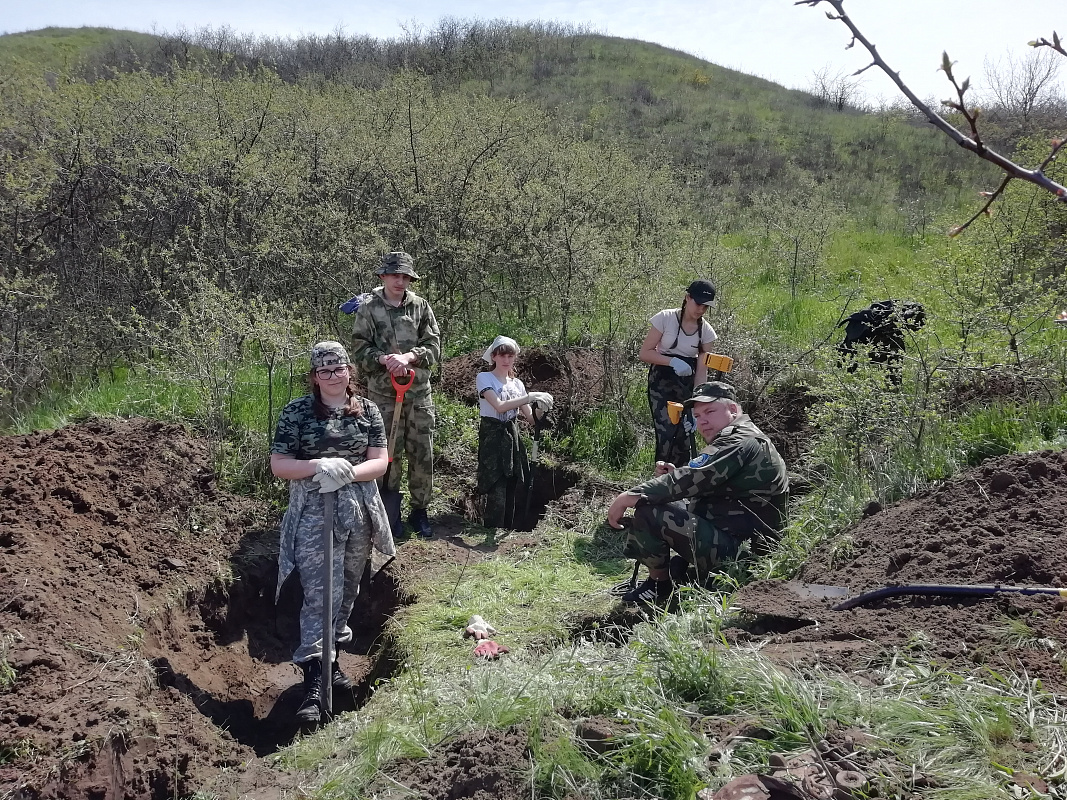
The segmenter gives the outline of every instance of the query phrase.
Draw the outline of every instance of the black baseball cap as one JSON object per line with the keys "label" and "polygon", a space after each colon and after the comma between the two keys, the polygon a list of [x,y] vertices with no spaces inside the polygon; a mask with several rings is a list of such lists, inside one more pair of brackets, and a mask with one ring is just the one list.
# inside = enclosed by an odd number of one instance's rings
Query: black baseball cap
{"label": "black baseball cap", "polygon": [[737,402],[737,396],[735,388],[731,385],[727,383],[719,381],[705,382],[696,388],[692,397],[685,401],[683,405],[687,408],[691,408],[694,403],[711,402],[717,400],[724,399]]}
{"label": "black baseball cap", "polygon": [[710,305],[714,300],[716,296],[716,290],[714,286],[710,281],[704,280],[696,280],[691,283],[687,289],[687,294],[697,303],[701,305]]}

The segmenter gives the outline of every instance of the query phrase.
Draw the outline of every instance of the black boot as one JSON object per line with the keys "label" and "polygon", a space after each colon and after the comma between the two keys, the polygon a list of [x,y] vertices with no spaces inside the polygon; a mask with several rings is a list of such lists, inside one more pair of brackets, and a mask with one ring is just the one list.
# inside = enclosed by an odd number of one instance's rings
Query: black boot
{"label": "black boot", "polygon": [[319,723],[321,719],[321,688],[322,668],[320,659],[312,659],[298,663],[304,675],[303,685],[305,692],[304,698],[296,713],[296,718],[300,723],[311,724]]}
{"label": "black boot", "polygon": [[345,690],[350,691],[354,687],[354,683],[351,678],[344,673],[336,659],[332,662],[332,671],[331,680],[333,689],[338,690]]}
{"label": "black boot", "polygon": [[419,537],[426,539],[432,538],[434,534],[433,530],[428,518],[428,514],[425,508],[413,509],[408,519],[408,522]]}
{"label": "black boot", "polygon": [[401,514],[401,509],[403,497],[402,493],[398,491],[383,490],[380,492],[383,503],[385,507],[392,535],[394,539],[402,539],[403,529]]}

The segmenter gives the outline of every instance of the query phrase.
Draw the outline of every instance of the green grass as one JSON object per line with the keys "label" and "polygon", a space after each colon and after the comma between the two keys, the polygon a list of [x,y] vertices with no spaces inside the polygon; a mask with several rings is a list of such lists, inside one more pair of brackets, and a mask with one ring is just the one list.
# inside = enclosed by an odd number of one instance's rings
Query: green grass
{"label": "green grass", "polygon": [[[415,611],[403,621],[406,634],[431,647],[408,659],[401,674],[381,687],[367,707],[281,753],[282,765],[321,769],[324,789],[348,796],[363,796],[392,758],[423,754],[449,735],[480,729],[521,727],[530,738],[536,797],[618,798],[650,795],[668,800],[690,798],[703,786],[719,787],[737,775],[767,769],[769,753],[807,750],[834,724],[858,729],[871,737],[869,758],[879,757],[883,770],[868,775],[880,797],[907,790],[912,776],[935,780],[939,798],[1012,798],[1006,770],[1048,774],[1067,741],[1063,712],[1056,699],[1032,684],[1010,678],[976,679],[931,668],[919,658],[894,657],[860,685],[846,676],[808,670],[802,674],[774,667],[756,652],[727,646],[720,637],[729,604],[714,594],[693,593],[677,614],[654,618],[636,626],[629,644],[620,647],[582,638],[552,644],[520,623],[509,654],[496,663],[471,663],[466,650],[438,637],[439,617],[420,617],[417,606],[440,603],[440,595],[417,600]],[[716,757],[708,757],[715,740],[704,733],[703,723],[723,717],[758,720],[768,738],[739,740]],[[576,721],[592,714],[614,720],[618,732],[610,749],[600,755],[584,747],[575,734]],[[433,630],[420,634],[410,630],[425,625]],[[508,616],[493,621],[506,626]]]}

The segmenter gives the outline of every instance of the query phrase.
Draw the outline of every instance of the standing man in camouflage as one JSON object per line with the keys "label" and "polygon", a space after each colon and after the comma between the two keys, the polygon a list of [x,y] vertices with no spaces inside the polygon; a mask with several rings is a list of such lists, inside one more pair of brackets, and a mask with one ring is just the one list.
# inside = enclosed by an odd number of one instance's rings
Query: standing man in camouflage
{"label": "standing man in camouflage", "polygon": [[741,410],[733,386],[720,382],[702,383],[684,405],[692,409],[697,429],[709,444],[685,466],[657,462],[655,477],[617,496],[606,514],[611,527],[623,528],[622,519],[628,508],[635,509],[625,541],[624,553],[649,567],[649,579],[622,596],[625,603],[666,601],[675,586],[670,573],[671,549],[695,567],[700,583],[725,560],[735,558],[744,539],[753,539],[753,548],[758,554],[776,543],[785,521],[788,481],[786,466],[771,442]]}
{"label": "standing man in camouflage", "polygon": [[359,307],[353,325],[352,354],[366,380],[369,398],[380,409],[387,434],[392,430],[396,396],[390,375],[405,383],[409,369],[414,371],[414,385],[405,394],[393,448],[393,461],[382,481],[382,495],[395,536],[401,533],[401,476],[405,455],[408,461],[408,483],[411,496],[411,512],[408,522],[419,536],[429,539],[433,534],[427,510],[432,497],[434,411],[428,369],[440,359],[440,335],[438,325],[429,303],[409,290],[410,283],[419,279],[410,254],[399,251],[387,253],[382,259],[376,273],[382,282]]}

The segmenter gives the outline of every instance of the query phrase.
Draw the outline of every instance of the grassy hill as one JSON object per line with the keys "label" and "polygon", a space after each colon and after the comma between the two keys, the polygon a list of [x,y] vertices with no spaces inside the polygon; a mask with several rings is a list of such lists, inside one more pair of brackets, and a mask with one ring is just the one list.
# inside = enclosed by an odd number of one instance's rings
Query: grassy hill
{"label": "grassy hill", "polygon": [[733,201],[746,206],[753,194],[789,192],[802,183],[833,184],[833,196],[861,218],[861,225],[896,229],[899,208],[916,203],[955,207],[996,180],[996,170],[968,156],[922,121],[906,112],[866,113],[852,109],[841,112],[822,106],[810,95],[655,44],[598,35],[545,23],[518,25],[445,20],[420,40],[377,40],[366,37],[306,37],[295,40],[257,39],[223,30],[160,37],[99,28],[49,29],[0,37],[0,53],[57,69],[99,74],[100,67],[162,71],[194,61],[267,66],[287,81],[315,80],[376,89],[401,69],[412,68],[432,76],[437,89],[533,101],[587,138],[619,144],[638,156],[651,154],[672,164],[680,182],[691,189],[706,215],[720,218],[720,229],[732,228]]}
{"label": "grassy hill", "polygon": [[89,58],[107,50],[128,47],[146,48],[159,40],[156,36],[132,31],[93,27],[69,28],[49,27],[43,29],[0,36],[0,61],[19,61],[35,67],[55,72],[74,71]]}

